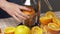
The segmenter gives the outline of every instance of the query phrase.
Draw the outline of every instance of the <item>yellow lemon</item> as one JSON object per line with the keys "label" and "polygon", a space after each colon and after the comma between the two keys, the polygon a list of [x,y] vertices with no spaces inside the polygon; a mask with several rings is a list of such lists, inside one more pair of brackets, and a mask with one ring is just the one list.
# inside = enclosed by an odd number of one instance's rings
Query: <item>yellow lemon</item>
{"label": "yellow lemon", "polygon": [[29,27],[28,27],[24,25],[21,25],[17,27],[15,31],[15,34],[30,34],[30,30]]}

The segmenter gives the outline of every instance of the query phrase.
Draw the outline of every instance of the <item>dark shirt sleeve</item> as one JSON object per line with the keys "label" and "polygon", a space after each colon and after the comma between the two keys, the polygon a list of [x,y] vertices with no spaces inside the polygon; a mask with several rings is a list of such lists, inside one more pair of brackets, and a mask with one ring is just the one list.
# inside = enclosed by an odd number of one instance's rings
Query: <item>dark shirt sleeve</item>
{"label": "dark shirt sleeve", "polygon": [[22,5],[24,4],[26,0],[7,0],[8,2],[12,2],[17,4]]}

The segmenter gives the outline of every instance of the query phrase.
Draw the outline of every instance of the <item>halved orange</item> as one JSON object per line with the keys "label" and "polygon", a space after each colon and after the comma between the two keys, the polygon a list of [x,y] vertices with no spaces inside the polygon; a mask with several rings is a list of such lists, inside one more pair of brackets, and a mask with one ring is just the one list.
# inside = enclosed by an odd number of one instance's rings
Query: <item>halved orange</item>
{"label": "halved orange", "polygon": [[40,27],[36,26],[32,28],[31,33],[32,34],[43,34],[43,31]]}
{"label": "halved orange", "polygon": [[53,18],[53,23],[55,23],[59,25],[60,28],[60,19],[58,18]]}
{"label": "halved orange", "polygon": [[46,12],[45,16],[49,17],[50,18],[56,17],[56,14],[54,12],[50,11],[49,11],[47,12]]}
{"label": "halved orange", "polygon": [[8,27],[4,29],[4,34],[14,34],[15,30],[15,27]]}
{"label": "halved orange", "polygon": [[59,26],[55,23],[50,23],[49,22],[48,27],[45,27],[49,30],[48,31],[52,32],[56,31],[56,32],[60,30]]}
{"label": "halved orange", "polygon": [[40,20],[41,24],[46,25],[50,22],[51,22],[51,18],[47,17],[40,17]]}

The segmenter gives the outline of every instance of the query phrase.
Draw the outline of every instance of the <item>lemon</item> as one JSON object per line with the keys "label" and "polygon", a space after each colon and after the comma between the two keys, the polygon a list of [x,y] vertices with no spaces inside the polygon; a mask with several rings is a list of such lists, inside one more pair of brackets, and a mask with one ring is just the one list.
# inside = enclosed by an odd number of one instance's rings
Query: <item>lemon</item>
{"label": "lemon", "polygon": [[15,31],[15,34],[30,34],[30,30],[29,27],[28,27],[24,25],[21,25],[17,27]]}

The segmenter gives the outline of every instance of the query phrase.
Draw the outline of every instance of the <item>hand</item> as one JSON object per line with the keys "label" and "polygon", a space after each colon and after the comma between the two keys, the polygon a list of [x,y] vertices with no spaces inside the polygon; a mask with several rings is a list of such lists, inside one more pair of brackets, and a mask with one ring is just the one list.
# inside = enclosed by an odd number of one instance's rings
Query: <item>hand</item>
{"label": "hand", "polygon": [[30,17],[28,16],[23,13],[22,12],[20,9],[26,10],[30,11],[31,10],[27,8],[27,7],[19,5],[12,3],[8,2],[4,2],[4,4],[3,2],[1,8],[4,10],[10,15],[18,21],[20,22],[22,20],[26,20],[26,19]]}

